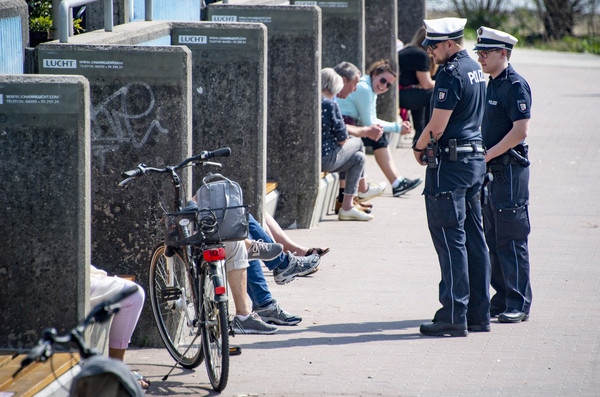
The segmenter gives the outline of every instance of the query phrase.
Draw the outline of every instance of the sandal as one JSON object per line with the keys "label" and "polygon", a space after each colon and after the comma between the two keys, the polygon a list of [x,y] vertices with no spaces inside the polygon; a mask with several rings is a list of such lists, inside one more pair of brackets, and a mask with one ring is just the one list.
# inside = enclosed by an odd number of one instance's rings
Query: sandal
{"label": "sandal", "polygon": [[142,389],[148,389],[150,384],[150,381],[148,380],[143,376],[137,372],[136,371],[132,371],[132,373],[134,376],[134,377]]}
{"label": "sandal", "polygon": [[309,248],[306,252],[305,256],[309,256],[314,254],[318,254],[320,258],[321,257],[326,254],[330,251],[330,248],[323,248],[325,249],[317,248]]}

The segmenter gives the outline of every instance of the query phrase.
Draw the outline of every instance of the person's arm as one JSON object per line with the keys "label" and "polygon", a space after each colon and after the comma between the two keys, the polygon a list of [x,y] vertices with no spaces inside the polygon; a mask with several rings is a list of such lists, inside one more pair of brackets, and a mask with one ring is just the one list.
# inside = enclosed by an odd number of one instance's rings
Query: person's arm
{"label": "person's arm", "polygon": [[513,127],[497,144],[487,150],[485,157],[485,161],[487,162],[503,154],[523,141],[528,136],[529,123],[530,119],[522,119],[514,122]]}
{"label": "person's arm", "polygon": [[347,124],[346,126],[348,134],[359,138],[366,137],[376,141],[382,136],[383,132],[383,128],[379,125],[373,125],[364,127],[362,126],[351,125]]}
{"label": "person's arm", "polygon": [[433,111],[430,121],[423,130],[421,135],[414,146],[414,154],[416,159],[419,164],[424,165],[422,159],[424,150],[431,139],[430,131],[432,132],[433,140],[437,141],[443,134],[451,116],[453,110],[449,110],[436,108]]}
{"label": "person's arm", "polygon": [[431,89],[433,88],[435,83],[434,82],[431,77],[431,75],[429,71],[416,71],[416,75],[419,82],[419,84],[422,88],[426,90]]}
{"label": "person's arm", "polygon": [[358,111],[360,123],[364,126],[369,126],[378,125],[382,127],[384,132],[400,132],[402,127],[398,123],[385,121],[377,118],[376,111],[376,96],[373,91],[371,85],[361,81],[357,87],[357,91],[354,93],[353,98],[355,105]]}

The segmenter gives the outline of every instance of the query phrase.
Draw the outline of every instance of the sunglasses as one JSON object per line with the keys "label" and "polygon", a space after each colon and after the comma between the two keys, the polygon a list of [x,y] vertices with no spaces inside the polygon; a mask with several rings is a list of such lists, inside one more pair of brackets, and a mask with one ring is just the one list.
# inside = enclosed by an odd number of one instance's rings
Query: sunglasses
{"label": "sunglasses", "polygon": [[437,49],[438,48],[438,44],[432,44],[434,45],[429,45],[427,46],[430,51],[433,51]]}
{"label": "sunglasses", "polygon": [[380,79],[380,83],[386,85],[387,89],[389,89],[392,85],[385,77],[381,77]]}
{"label": "sunglasses", "polygon": [[492,52],[497,52],[502,50],[500,49],[491,49],[493,50],[489,50],[477,51],[475,52],[477,56],[483,59],[487,59],[488,55]]}

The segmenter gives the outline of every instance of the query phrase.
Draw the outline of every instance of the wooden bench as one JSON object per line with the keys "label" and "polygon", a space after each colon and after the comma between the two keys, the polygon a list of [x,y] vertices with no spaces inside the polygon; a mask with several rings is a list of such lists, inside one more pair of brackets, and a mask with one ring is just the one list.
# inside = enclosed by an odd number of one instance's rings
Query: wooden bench
{"label": "wooden bench", "polygon": [[265,198],[264,211],[268,213],[274,217],[276,211],[279,194],[278,190],[277,192],[278,183],[272,181],[266,183],[266,191]]}
{"label": "wooden bench", "polygon": [[[75,366],[79,361],[79,354],[75,353],[56,353],[47,361],[43,363],[39,362],[33,363],[24,369],[14,378],[12,376],[20,367],[22,361],[26,356],[26,354],[18,354],[12,351],[0,351],[0,396],[5,397],[20,397],[33,396],[42,391],[61,376],[65,374],[65,378],[56,383],[55,387],[63,386],[69,388],[73,377],[75,373],[79,372],[79,366]],[[53,395],[53,392],[46,395]],[[68,374],[69,370],[73,373]]]}

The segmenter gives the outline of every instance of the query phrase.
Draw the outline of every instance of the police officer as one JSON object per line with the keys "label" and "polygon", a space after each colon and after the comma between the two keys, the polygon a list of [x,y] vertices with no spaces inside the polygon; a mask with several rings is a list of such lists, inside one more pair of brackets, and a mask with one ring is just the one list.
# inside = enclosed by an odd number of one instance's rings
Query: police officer
{"label": "police officer", "polygon": [[469,332],[489,332],[489,292],[490,264],[482,227],[480,193],[486,169],[480,127],[484,109],[485,81],[481,68],[462,47],[463,30],[467,19],[453,18],[434,19],[425,21],[426,37],[423,43],[440,67],[431,100],[432,115],[422,134],[413,146],[415,157],[420,164],[427,164],[426,181],[424,192],[429,230],[438,256],[442,275],[439,287],[439,299],[442,306],[436,313],[432,322],[421,325],[420,332],[425,335],[438,336],[466,336]]}
{"label": "police officer", "polygon": [[508,62],[517,39],[507,33],[482,26],[478,31],[477,43],[475,49],[483,71],[490,74],[482,128],[484,144],[488,149],[485,158],[493,179],[488,186],[489,198],[483,209],[485,235],[489,250],[492,269],[491,284],[497,293],[492,297],[490,311],[492,316],[498,316],[498,322],[515,323],[528,320],[532,296],[529,273],[528,236],[530,229],[528,213],[529,191],[528,192],[529,174],[527,155],[527,147],[524,142],[528,132],[531,103],[531,93],[529,85],[512,67]]}

